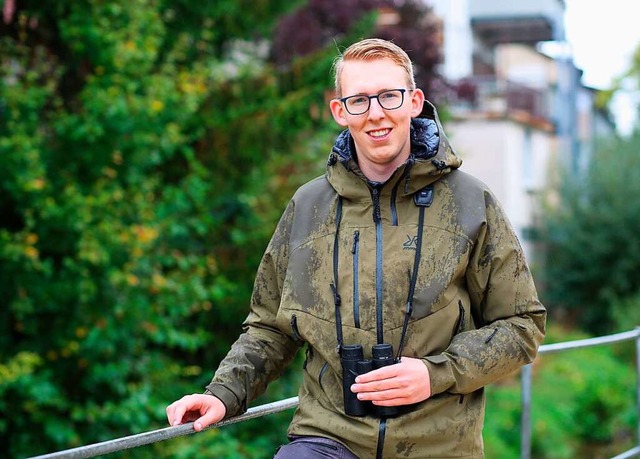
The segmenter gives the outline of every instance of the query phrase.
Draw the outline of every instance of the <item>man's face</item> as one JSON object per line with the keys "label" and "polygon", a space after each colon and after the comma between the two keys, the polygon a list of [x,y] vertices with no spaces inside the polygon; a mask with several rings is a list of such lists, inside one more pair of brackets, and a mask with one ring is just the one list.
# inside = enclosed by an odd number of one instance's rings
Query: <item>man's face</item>
{"label": "man's face", "polygon": [[345,61],[341,77],[342,97],[357,95],[377,95],[384,91],[394,89],[406,89],[403,105],[393,110],[385,110],[380,105],[378,99],[371,99],[369,111],[359,115],[351,115],[340,100],[331,100],[330,107],[335,121],[342,126],[348,128],[354,140],[359,165],[362,171],[370,180],[381,181],[388,179],[395,169],[406,161],[410,153],[410,120],[420,114],[424,101],[424,95],[420,89],[409,91],[407,74],[399,65],[388,59],[381,59],[370,61]]}

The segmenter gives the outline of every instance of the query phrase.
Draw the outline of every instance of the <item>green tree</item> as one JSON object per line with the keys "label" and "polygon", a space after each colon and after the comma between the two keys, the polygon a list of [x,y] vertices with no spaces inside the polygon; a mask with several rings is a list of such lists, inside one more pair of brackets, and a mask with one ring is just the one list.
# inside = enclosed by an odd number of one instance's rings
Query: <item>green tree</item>
{"label": "green tree", "polygon": [[[640,201],[634,198],[640,191],[640,157],[637,153],[640,146],[640,133],[636,132],[632,137],[613,140],[599,147],[590,159],[585,172],[577,175],[563,170],[560,175],[558,194],[553,196],[558,205],[549,206],[546,214],[545,231],[550,257],[546,265],[546,301],[554,310],[563,309],[579,325],[596,334],[610,332],[614,325],[613,305],[632,297],[637,297],[640,291]],[[627,322],[624,328],[634,325]]]}
{"label": "green tree", "polygon": [[117,437],[162,424],[165,403],[204,384],[237,333],[246,311],[254,271],[274,222],[272,208],[283,204],[256,193],[269,185],[268,170],[272,155],[287,150],[289,136],[310,125],[296,121],[302,108],[282,100],[277,80],[260,48],[276,16],[290,7],[290,1],[239,1],[177,2],[144,0],[93,2],[20,2],[0,30],[0,216],[0,293],[4,302],[0,314],[0,407],[6,415],[0,422],[0,449],[15,458]]}

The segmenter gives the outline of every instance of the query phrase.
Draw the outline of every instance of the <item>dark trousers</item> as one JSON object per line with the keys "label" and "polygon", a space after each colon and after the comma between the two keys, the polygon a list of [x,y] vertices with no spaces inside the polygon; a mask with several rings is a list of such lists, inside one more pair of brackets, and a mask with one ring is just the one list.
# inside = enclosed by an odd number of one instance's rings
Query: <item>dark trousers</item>
{"label": "dark trousers", "polygon": [[359,459],[355,455],[348,450],[345,446],[338,442],[327,438],[306,436],[308,437],[301,437],[293,438],[290,443],[280,446],[273,459]]}

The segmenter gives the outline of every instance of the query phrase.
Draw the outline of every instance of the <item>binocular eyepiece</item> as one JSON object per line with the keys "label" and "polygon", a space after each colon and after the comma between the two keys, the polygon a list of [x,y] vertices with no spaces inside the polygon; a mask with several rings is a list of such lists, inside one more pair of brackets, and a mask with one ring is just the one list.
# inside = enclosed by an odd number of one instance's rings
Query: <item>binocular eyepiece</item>
{"label": "binocular eyepiece", "polygon": [[345,413],[351,416],[364,416],[368,415],[380,417],[393,417],[400,414],[401,410],[399,406],[384,407],[374,405],[368,401],[360,401],[355,393],[351,391],[350,387],[354,383],[357,376],[382,367],[397,363],[393,355],[393,346],[390,344],[377,344],[372,347],[372,360],[364,359],[363,349],[362,345],[356,344],[354,345],[343,345],[341,349],[341,361],[343,373],[342,381]]}

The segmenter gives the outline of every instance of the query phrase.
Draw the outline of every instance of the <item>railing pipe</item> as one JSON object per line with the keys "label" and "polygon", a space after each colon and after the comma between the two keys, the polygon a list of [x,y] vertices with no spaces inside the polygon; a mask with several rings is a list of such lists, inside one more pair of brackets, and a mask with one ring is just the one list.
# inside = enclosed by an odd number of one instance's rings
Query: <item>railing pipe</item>
{"label": "railing pipe", "polygon": [[640,458],[640,326],[635,328],[636,336],[636,403],[637,405],[636,414],[638,418],[637,421],[637,454]]}
{"label": "railing pipe", "polygon": [[588,347],[606,344],[610,344],[639,338],[640,334],[640,326],[635,329],[630,331],[606,336],[572,341],[544,345],[540,346],[538,353],[541,354],[546,354],[558,352],[566,350],[583,348]]}
{"label": "railing pipe", "polygon": [[[636,371],[637,375],[636,388],[636,400],[638,416],[640,416],[640,327],[636,327],[634,330],[606,336],[544,345],[539,346],[538,354],[547,354],[607,344],[611,344],[635,339],[636,345]],[[531,444],[532,432],[531,414],[532,386],[532,372],[531,365],[526,365],[521,370],[521,459],[531,459]],[[612,459],[620,459],[634,457],[640,457],[640,446],[621,454]],[[640,419],[638,419],[637,426],[637,444],[640,445]]]}
{"label": "railing pipe", "polygon": [[640,446],[632,449],[614,457],[611,459],[627,459],[640,456]]}
{"label": "railing pipe", "polygon": [[521,459],[530,459],[531,455],[531,439],[532,435],[531,418],[531,406],[532,392],[531,388],[532,382],[532,364],[529,364],[521,368],[521,401],[522,405],[521,416]]}
{"label": "railing pipe", "polygon": [[[125,450],[194,433],[193,422],[189,422],[178,426],[169,427],[98,443],[48,454],[33,457],[29,459],[82,459]],[[244,414],[221,421],[206,428],[206,430],[232,424],[283,411],[298,405],[298,397],[290,398],[248,409]]]}

